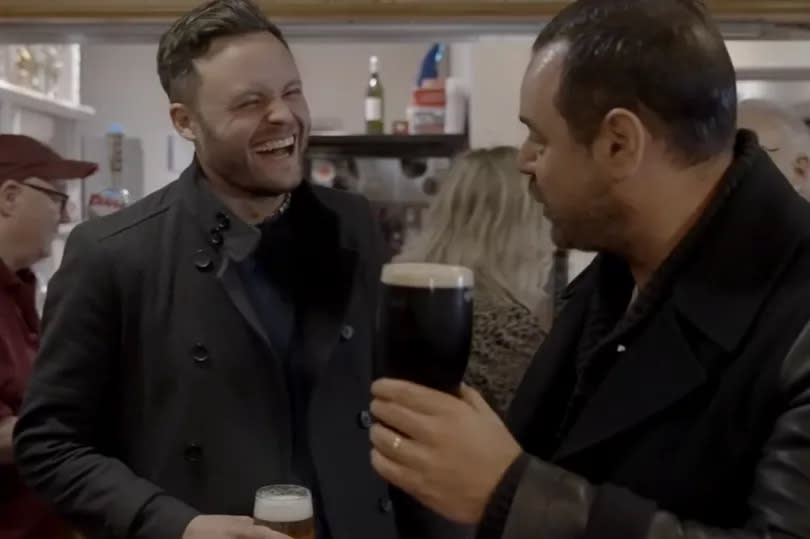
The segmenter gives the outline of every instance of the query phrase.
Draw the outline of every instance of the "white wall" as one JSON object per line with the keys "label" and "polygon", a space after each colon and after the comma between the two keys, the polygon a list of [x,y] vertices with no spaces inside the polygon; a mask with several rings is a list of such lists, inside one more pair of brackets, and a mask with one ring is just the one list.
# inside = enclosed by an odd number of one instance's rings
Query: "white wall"
{"label": "white wall", "polygon": [[155,65],[156,45],[104,45],[82,46],[81,81],[81,101],[95,108],[96,116],[84,125],[83,129],[86,135],[103,135],[112,123],[121,123],[127,135],[140,138],[144,155],[144,194],[168,184],[176,175],[167,169],[167,135],[173,131],[168,114],[168,101],[158,81]]}
{"label": "white wall", "polygon": [[453,45],[451,59],[457,56],[472,59],[472,65],[459,75],[468,77],[467,85],[469,89],[469,120],[470,142],[472,147],[484,147],[504,144],[519,145],[525,137],[525,128],[518,122],[519,94],[520,83],[530,56],[531,45],[535,36],[485,36],[476,42]]}
{"label": "white wall", "polygon": [[[476,42],[453,45],[451,57],[472,57],[472,67],[465,72],[471,91],[470,137],[472,146],[488,146],[496,144],[521,144],[526,131],[517,120],[520,82],[528,61],[530,48],[535,36],[485,36]],[[792,73],[802,81],[741,81],[739,87],[740,95],[746,97],[763,97],[779,101],[787,105],[810,103],[810,41],[729,41],[727,44],[735,67],[739,70],[765,73],[769,70],[780,71],[780,77],[790,77]],[[805,107],[809,114],[810,107]]]}
{"label": "white wall", "polygon": [[[177,176],[167,168],[167,137],[173,131],[168,117],[167,100],[160,86],[155,69],[156,45],[98,45],[82,46],[81,85],[82,102],[96,108],[96,116],[82,128],[86,134],[102,135],[113,122],[122,123],[127,135],[141,138],[144,152],[144,192],[148,193],[163,186]],[[368,58],[376,54],[380,61],[380,72],[386,96],[385,115],[387,129],[393,120],[405,118],[405,110],[424,55],[430,44],[402,43],[371,44],[367,43],[345,43],[333,44],[311,43],[293,44],[292,48],[299,66],[314,119],[333,118],[348,132],[362,132],[364,128],[363,103],[368,75]]]}
{"label": "white wall", "polygon": [[[167,170],[167,137],[172,131],[167,114],[167,103],[155,74],[155,45],[91,45],[82,48],[82,101],[97,109],[96,117],[84,127],[87,133],[103,134],[110,123],[121,122],[128,134],[142,139],[145,158],[145,193],[159,188],[175,177],[176,173]],[[380,58],[382,79],[386,92],[386,127],[395,119],[404,119],[410,91],[429,44],[401,43],[293,43],[292,47],[300,68],[314,118],[334,118],[349,132],[361,132],[363,128],[362,110],[369,55],[375,54]],[[472,145],[520,144],[526,132],[517,120],[519,84],[528,60],[533,35],[483,36],[478,41],[455,44],[449,48],[453,74],[464,78],[470,91],[470,132]],[[727,43],[736,67],[746,70],[772,68],[810,79],[810,42],[768,42],[733,41]],[[741,83],[740,90],[742,96],[769,97],[791,104],[810,102],[810,81],[749,81]]]}

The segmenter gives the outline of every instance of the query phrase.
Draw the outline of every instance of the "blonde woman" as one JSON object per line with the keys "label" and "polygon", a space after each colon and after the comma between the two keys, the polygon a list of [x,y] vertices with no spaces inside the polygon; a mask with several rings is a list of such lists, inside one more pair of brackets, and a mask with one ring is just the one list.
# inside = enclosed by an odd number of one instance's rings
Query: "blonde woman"
{"label": "blonde woman", "polygon": [[501,414],[505,412],[527,366],[545,335],[537,314],[546,302],[543,286],[546,282],[552,249],[541,206],[528,195],[525,181],[517,169],[518,150],[511,147],[502,146],[489,149],[471,150],[457,157],[441,183],[439,190],[427,211],[420,234],[407,242],[397,261],[428,262],[463,265],[474,269],[476,292],[472,349],[466,382],[479,390],[492,407]]}

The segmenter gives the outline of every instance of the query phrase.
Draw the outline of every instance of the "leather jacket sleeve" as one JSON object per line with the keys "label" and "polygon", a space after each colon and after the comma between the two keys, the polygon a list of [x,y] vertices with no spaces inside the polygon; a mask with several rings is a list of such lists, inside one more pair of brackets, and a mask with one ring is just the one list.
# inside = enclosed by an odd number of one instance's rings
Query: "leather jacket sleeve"
{"label": "leather jacket sleeve", "polygon": [[800,335],[783,363],[782,376],[784,405],[769,439],[763,449],[749,497],[750,520],[737,529],[720,529],[681,519],[676,515],[658,509],[653,501],[641,497],[625,489],[610,485],[595,486],[579,476],[525,454],[513,463],[493,495],[478,534],[479,539],[532,539],[548,537],[562,539],[810,539],[810,323]]}

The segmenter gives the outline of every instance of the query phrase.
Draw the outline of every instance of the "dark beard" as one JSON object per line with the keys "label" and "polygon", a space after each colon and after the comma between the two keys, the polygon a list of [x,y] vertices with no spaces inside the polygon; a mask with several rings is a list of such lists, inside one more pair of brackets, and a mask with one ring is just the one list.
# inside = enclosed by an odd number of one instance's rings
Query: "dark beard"
{"label": "dark beard", "polygon": [[[288,190],[275,189],[260,185],[247,184],[234,180],[250,173],[247,163],[242,161],[220,159],[218,158],[231,152],[209,154],[210,161],[206,164],[219,180],[236,192],[240,192],[253,198],[269,198],[278,197],[285,194]],[[217,137],[216,132],[203,118],[198,116],[197,120],[208,147],[219,148],[223,146],[223,142]],[[301,144],[301,152],[299,156],[299,166],[303,175],[305,160],[303,156],[305,145]],[[303,179],[299,179],[298,186]]]}
{"label": "dark beard", "polygon": [[223,177],[223,179],[232,189],[237,190],[249,195],[254,198],[268,198],[281,196],[290,191],[284,190],[275,190],[261,186],[251,185],[246,185],[231,181],[227,177]]}

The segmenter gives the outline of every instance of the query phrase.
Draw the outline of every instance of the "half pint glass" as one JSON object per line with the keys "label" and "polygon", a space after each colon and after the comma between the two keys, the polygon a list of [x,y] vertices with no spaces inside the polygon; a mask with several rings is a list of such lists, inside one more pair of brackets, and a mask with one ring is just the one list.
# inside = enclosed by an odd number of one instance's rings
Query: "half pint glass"
{"label": "half pint glass", "polygon": [[272,485],[260,488],[256,494],[254,506],[254,523],[285,534],[294,539],[315,539],[315,528],[312,499],[310,491],[305,487],[293,485]]}

